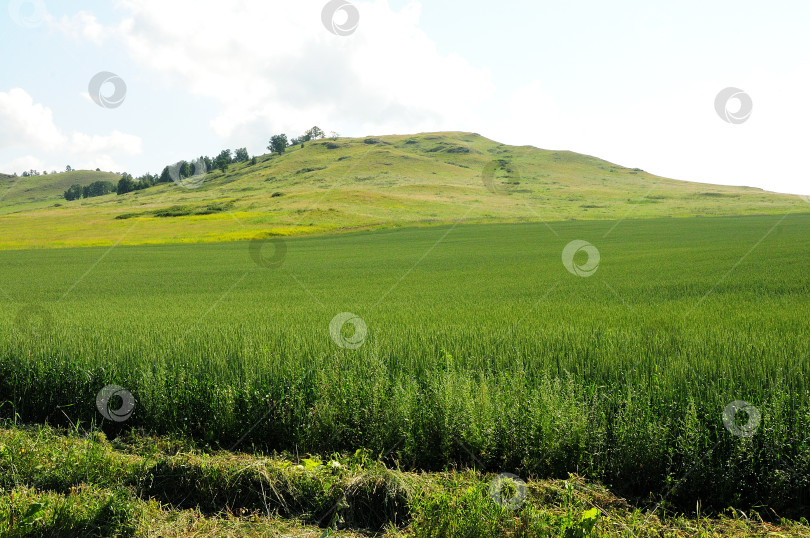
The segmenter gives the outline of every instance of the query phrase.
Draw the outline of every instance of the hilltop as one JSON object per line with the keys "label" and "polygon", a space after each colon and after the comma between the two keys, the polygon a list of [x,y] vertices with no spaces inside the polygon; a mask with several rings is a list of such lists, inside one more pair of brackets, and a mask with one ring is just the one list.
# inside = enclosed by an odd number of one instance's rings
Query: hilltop
{"label": "hilltop", "polygon": [[249,239],[261,235],[292,235],[433,224],[460,221],[556,221],[570,219],[607,219],[676,216],[742,215],[806,210],[807,206],[799,197],[772,193],[754,188],[721,186],[672,180],[577,153],[504,145],[473,133],[446,132],[357,138],[323,139],[288,148],[285,153],[259,156],[252,162],[233,164],[225,171],[208,172],[199,188],[188,189],[173,183],[160,184],[145,190],[66,202],[61,195],[71,183],[87,184],[96,180],[117,181],[118,175],[84,171],[29,178],[0,178],[0,190],[10,181],[15,182],[0,203],[0,225],[5,231],[0,248],[225,241]]}

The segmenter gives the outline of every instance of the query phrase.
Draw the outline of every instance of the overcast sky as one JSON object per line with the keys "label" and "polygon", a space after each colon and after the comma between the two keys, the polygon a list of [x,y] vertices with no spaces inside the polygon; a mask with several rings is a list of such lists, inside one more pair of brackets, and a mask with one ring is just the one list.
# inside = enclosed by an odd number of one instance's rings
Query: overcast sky
{"label": "overcast sky", "polygon": [[[435,0],[422,3],[403,0],[345,1],[330,19],[325,0],[130,0],[102,1],[2,0],[9,8],[0,11],[0,171],[64,170],[65,165],[134,173],[159,172],[166,163],[245,145],[252,154],[263,153],[271,133],[299,134],[314,124],[347,137],[446,130],[472,131],[508,144],[572,150],[677,179],[760,187],[774,191],[810,194],[810,134],[810,4],[807,0],[762,2],[700,1],[659,2],[622,0],[494,2]],[[729,99],[717,113],[717,95],[728,87],[745,93]],[[99,94],[91,97],[89,83],[100,72],[109,72]],[[122,93],[123,101],[112,99],[116,84]]]}

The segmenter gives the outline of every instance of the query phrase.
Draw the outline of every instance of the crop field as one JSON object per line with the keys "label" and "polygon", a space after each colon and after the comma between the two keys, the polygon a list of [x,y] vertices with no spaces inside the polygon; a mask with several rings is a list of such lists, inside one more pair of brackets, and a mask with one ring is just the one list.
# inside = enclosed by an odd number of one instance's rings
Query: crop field
{"label": "crop field", "polygon": [[[278,451],[299,454],[350,454],[360,449],[408,470],[472,469],[513,473],[527,479],[568,477],[570,473],[596,479],[622,494],[694,509],[696,500],[714,508],[770,506],[782,515],[807,516],[810,499],[810,361],[810,302],[810,214],[762,216],[446,226],[246,242],[0,251],[0,417],[70,427],[101,426],[110,436],[134,428],[157,434],[178,435],[210,446],[249,452]],[[104,419],[97,398],[106,386],[119,385],[118,395],[102,402],[123,415]]]}

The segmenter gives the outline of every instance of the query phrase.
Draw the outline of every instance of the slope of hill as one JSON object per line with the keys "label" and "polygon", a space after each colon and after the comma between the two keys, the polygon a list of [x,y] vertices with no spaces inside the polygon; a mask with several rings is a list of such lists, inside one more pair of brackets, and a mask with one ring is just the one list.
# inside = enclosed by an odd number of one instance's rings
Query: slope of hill
{"label": "slope of hill", "polygon": [[120,179],[120,174],[82,170],[66,172],[29,177],[14,177],[0,173],[0,214],[4,213],[35,209],[63,201],[63,194],[72,184],[88,185],[95,181],[107,181],[115,183]]}
{"label": "slope of hill", "polygon": [[[200,188],[188,189],[171,182],[121,196],[113,195],[70,202],[58,199],[74,178],[59,177],[59,185],[39,184],[22,195],[6,200],[0,225],[7,233],[0,240],[0,248],[224,241],[249,239],[261,235],[287,235],[466,221],[499,221],[634,218],[656,216],[723,215],[807,211],[810,207],[798,197],[771,193],[753,188],[729,187],[670,180],[580,154],[504,145],[471,133],[449,132],[356,138],[327,139],[288,149],[284,154],[259,156],[255,165],[244,163],[207,174]],[[48,200],[32,207],[33,200]]]}

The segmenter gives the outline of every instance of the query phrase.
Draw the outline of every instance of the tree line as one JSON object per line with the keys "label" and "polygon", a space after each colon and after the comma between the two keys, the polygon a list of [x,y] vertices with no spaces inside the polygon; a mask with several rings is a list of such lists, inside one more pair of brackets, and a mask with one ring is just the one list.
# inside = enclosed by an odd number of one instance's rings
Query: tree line
{"label": "tree line", "polygon": [[[216,170],[226,173],[230,164],[249,162],[251,166],[256,164],[256,157],[250,157],[246,148],[239,148],[234,150],[224,149],[214,158],[203,156],[191,161],[182,161],[165,167],[159,175],[147,173],[136,178],[128,173],[123,173],[117,184],[106,181],[96,181],[86,186],[75,184],[70,186],[64,193],[64,198],[69,201],[84,198],[88,198],[115,193],[119,195],[148,188],[158,184],[179,181]],[[288,139],[286,134],[272,135],[267,148],[273,154],[281,154],[289,147],[299,145],[303,148],[306,142],[325,138],[325,132],[315,125],[299,137]],[[338,138],[338,133],[332,132],[331,137]],[[33,169],[30,175],[39,175]],[[67,166],[65,171],[72,171],[71,167]]]}
{"label": "tree line", "polygon": [[86,186],[82,186],[78,184],[71,185],[64,193],[64,198],[69,201],[75,200],[81,198],[87,198],[105,195],[115,192],[116,186],[112,183],[108,181],[96,181]]}
{"label": "tree line", "polygon": [[[31,169],[20,173],[21,177],[36,177],[42,175],[49,175],[49,173],[46,169],[40,172],[35,169]],[[66,172],[71,172],[75,170],[69,165],[67,165],[65,171]],[[60,173],[55,170],[50,172],[51,176]],[[12,177],[19,177],[15,171],[12,175]],[[96,168],[97,173],[98,172],[102,171],[98,168]]]}
{"label": "tree line", "polygon": [[[288,140],[287,135],[283,133],[272,136],[267,147],[271,154],[281,154],[289,147],[299,145],[303,148],[306,142],[325,138],[325,132],[317,126],[312,127],[314,128],[308,129],[303,135]],[[332,138],[336,138],[340,135],[334,131],[330,134]]]}
{"label": "tree line", "polygon": [[[234,150],[224,149],[215,157],[202,156],[192,161],[181,161],[172,165],[165,166],[160,175],[147,173],[136,178],[128,173],[123,173],[117,184],[106,181],[97,181],[85,186],[77,184],[71,185],[64,193],[64,198],[69,201],[81,198],[88,198],[115,193],[119,195],[148,188],[158,184],[181,180],[217,169],[224,173],[230,164],[252,161],[246,148],[239,148]],[[251,163],[255,165],[255,156]]]}

